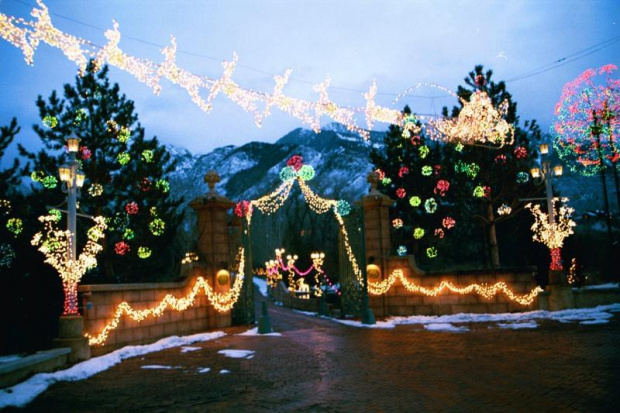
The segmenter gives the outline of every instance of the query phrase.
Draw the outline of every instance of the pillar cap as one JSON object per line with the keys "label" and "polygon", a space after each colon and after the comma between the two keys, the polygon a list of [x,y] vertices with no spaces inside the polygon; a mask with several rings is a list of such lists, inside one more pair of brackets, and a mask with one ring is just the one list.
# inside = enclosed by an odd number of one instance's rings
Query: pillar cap
{"label": "pillar cap", "polygon": [[209,170],[205,175],[203,179],[208,184],[209,188],[209,195],[215,195],[216,193],[215,188],[215,184],[220,183],[221,179],[220,175],[214,170]]}

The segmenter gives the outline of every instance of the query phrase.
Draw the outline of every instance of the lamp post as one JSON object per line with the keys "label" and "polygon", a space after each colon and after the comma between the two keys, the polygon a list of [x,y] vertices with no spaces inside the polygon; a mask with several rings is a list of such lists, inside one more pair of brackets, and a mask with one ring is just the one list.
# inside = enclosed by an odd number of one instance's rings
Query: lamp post
{"label": "lamp post", "polygon": [[554,210],[552,201],[553,199],[553,193],[552,182],[553,176],[561,176],[563,173],[563,166],[558,164],[552,167],[549,158],[549,153],[550,149],[549,144],[545,143],[539,144],[539,150],[541,155],[542,161],[541,163],[542,169],[536,167],[532,168],[530,172],[533,178],[537,179],[538,178],[542,179],[545,183],[547,207],[549,220],[549,224],[553,225],[555,221]]}
{"label": "lamp post", "polygon": [[[85,175],[79,168],[79,164],[76,159],[76,155],[79,149],[80,139],[74,134],[66,139],[69,155],[69,162],[59,167],[59,172],[60,178],[63,184],[63,189],[67,194],[67,229],[69,233],[69,238],[68,263],[67,268],[72,269],[73,263],[77,258],[76,226],[77,208],[77,200],[78,190],[83,186]],[[64,315],[75,315],[78,313],[77,306],[77,295],[73,292],[65,291],[65,300]],[[76,284],[71,288],[77,288]]]}
{"label": "lamp post", "polygon": [[[537,198],[542,200],[546,199],[548,215],[548,224],[553,238],[553,233],[555,225],[555,215],[553,199],[553,192],[552,181],[554,176],[560,177],[563,173],[563,168],[560,164],[552,166],[549,158],[550,146],[546,143],[539,144],[539,149],[541,156],[541,162],[542,170],[537,167],[532,168],[530,172],[533,179],[540,179],[545,182],[546,198]],[[549,284],[556,283],[556,272],[563,269],[561,262],[561,253],[559,248],[554,248],[550,250],[551,256],[551,262],[549,274]]]}

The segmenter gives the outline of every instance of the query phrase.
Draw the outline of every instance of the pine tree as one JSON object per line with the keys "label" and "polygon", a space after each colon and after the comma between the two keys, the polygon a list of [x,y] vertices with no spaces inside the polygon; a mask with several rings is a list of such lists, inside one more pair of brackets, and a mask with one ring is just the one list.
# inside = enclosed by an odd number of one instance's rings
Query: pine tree
{"label": "pine tree", "polygon": [[[519,126],[519,119],[517,115],[517,106],[503,81],[494,83],[491,70],[484,71],[483,66],[478,65],[465,79],[466,87],[458,86],[457,95],[465,101],[469,101],[473,93],[480,91],[485,92],[490,98],[495,108],[505,101],[509,102],[505,120],[514,126],[514,144],[495,148],[484,147],[473,145],[444,145],[445,157],[453,167],[455,172],[453,184],[455,190],[450,194],[462,225],[479,225],[484,231],[483,237],[487,258],[493,268],[499,267],[500,259],[497,230],[497,225],[515,217],[523,210],[524,204],[521,200],[540,192],[542,188],[533,184],[527,173],[535,160],[535,153],[532,142],[540,139],[540,130],[535,120],[525,122],[523,128]],[[463,106],[462,102],[460,107],[453,107],[451,117],[457,117]],[[444,107],[443,112],[444,116],[448,116],[448,110]]]}
{"label": "pine tree", "polygon": [[420,263],[436,256],[438,248],[447,232],[451,231],[451,225],[443,221],[450,208],[444,200],[450,189],[450,184],[445,177],[445,169],[442,165],[442,157],[439,144],[426,138],[415,115],[412,115],[409,107],[405,107],[403,113],[409,127],[402,128],[391,124],[384,139],[385,146],[382,151],[373,148],[369,158],[382,179],[378,189],[396,201],[391,211],[393,240],[398,253],[413,253]]}
{"label": "pine tree", "polygon": [[[20,152],[32,162],[33,199],[41,208],[40,215],[44,214],[43,205],[61,205],[65,198],[57,177],[58,167],[66,162],[65,139],[73,133],[82,139],[77,158],[86,177],[79,202],[81,212],[95,216],[105,216],[108,224],[103,253],[99,257],[99,267],[87,279],[99,282],[132,282],[163,279],[174,274],[173,267],[181,255],[171,247],[180,220],[176,210],[181,201],[171,199],[166,175],[174,169],[174,164],[166,150],[155,137],[147,139],[134,111],[134,104],[121,93],[118,84],[110,85],[107,66],[97,72],[91,61],[84,76],[77,76],[75,85],[65,84],[63,99],[54,90],[46,101],[40,95],[37,102],[42,125],[34,125],[35,132],[39,135],[44,147],[40,152],[33,153],[20,146]],[[78,218],[78,246],[87,238],[84,229],[92,226],[83,218]]]}

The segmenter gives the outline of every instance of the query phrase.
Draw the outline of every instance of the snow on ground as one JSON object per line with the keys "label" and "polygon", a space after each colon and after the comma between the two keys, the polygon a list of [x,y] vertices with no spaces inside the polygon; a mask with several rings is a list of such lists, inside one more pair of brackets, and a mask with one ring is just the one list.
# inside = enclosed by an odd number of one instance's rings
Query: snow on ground
{"label": "snow on ground", "polygon": [[181,353],[192,352],[192,351],[196,351],[201,349],[201,347],[200,347],[185,346],[181,347]]}
{"label": "snow on ground", "polygon": [[180,369],[183,367],[181,366],[176,366],[158,365],[145,365],[140,367],[143,369]]}
{"label": "snow on ground", "polygon": [[223,370],[220,370],[219,374],[226,374],[230,373],[230,371],[225,369],[221,369]]}
{"label": "snow on ground", "polygon": [[[491,322],[498,323],[496,327],[515,329],[535,328],[539,325],[533,320],[552,320],[565,323],[576,322],[583,324],[605,324],[613,317],[613,313],[620,312],[620,303],[607,305],[603,305],[592,308],[572,309],[551,312],[542,310],[529,312],[517,313],[482,314],[463,313],[451,315],[435,316],[424,316],[390,317],[373,325],[365,325],[357,320],[348,320],[325,318],[343,324],[355,327],[376,328],[393,328],[397,325],[408,325],[417,324],[425,326],[431,324],[477,323],[482,322]],[[317,313],[294,310],[295,312],[306,315],[317,316]]]}
{"label": "snow on ground", "polygon": [[85,379],[108,369],[126,359],[170,348],[189,345],[196,342],[212,340],[225,336],[224,332],[210,332],[181,337],[175,336],[164,338],[154,343],[146,345],[127,346],[113,352],[81,362],[67,369],[50,373],[39,373],[24,382],[8,388],[0,390],[0,409],[9,406],[23,407],[54,383],[64,381],[76,381]]}
{"label": "snow on ground", "polygon": [[268,287],[266,279],[260,278],[255,276],[253,279],[254,284],[257,286],[262,296],[267,297],[268,293]]}
{"label": "snow on ground", "polygon": [[19,360],[24,357],[20,356],[22,355],[15,354],[17,355],[9,355],[0,357],[0,364],[3,363],[7,363]]}
{"label": "snow on ground", "polygon": [[[497,327],[505,329],[530,329],[537,328],[538,324],[534,321],[528,321],[530,322],[526,322],[504,323],[499,323],[498,322]],[[490,329],[494,326],[489,326]]]}
{"label": "snow on ground", "polygon": [[258,331],[258,327],[255,327],[243,333],[236,334],[239,336],[280,336],[283,334],[275,332],[264,334],[259,334]]}
{"label": "snow on ground", "polygon": [[618,288],[620,287],[620,283],[605,283],[607,284],[592,285],[586,286],[579,288],[573,288],[573,290],[592,290],[603,289]]}
{"label": "snow on ground", "polygon": [[205,368],[200,368],[196,371],[200,374],[209,372],[212,369],[208,367],[203,367]]}
{"label": "snow on ground", "polygon": [[424,325],[424,328],[429,331],[439,331],[460,332],[469,331],[468,327],[462,326],[455,326],[449,323],[432,323]]}
{"label": "snow on ground", "polygon": [[250,350],[227,349],[226,349],[218,351],[218,354],[221,354],[227,357],[234,358],[248,358],[248,359],[253,357],[254,351]]}

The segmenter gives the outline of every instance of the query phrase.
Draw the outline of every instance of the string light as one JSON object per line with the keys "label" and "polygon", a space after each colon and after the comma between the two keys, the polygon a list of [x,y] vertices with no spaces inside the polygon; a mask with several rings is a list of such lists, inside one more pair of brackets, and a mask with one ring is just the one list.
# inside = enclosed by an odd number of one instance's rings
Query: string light
{"label": "string light", "polygon": [[55,116],[47,115],[43,118],[42,122],[45,126],[51,129],[52,129],[58,125],[58,121],[56,117]]}
{"label": "string light", "polygon": [[417,196],[412,196],[409,201],[410,205],[413,207],[418,207],[421,203],[421,198]]}
{"label": "string light", "polygon": [[117,155],[117,161],[118,161],[120,165],[126,165],[131,159],[130,154],[126,152],[122,152]]}
{"label": "string light", "polygon": [[426,254],[428,258],[436,258],[438,254],[438,253],[435,247],[430,247],[426,249]]}
{"label": "string light", "polygon": [[194,252],[187,252],[181,261],[181,263],[182,265],[189,264],[193,262],[197,262],[199,259],[198,255]]}
{"label": "string light", "polygon": [[522,184],[527,183],[529,180],[529,174],[526,172],[518,172],[516,176],[516,179],[517,183]]}
{"label": "string light", "polygon": [[395,218],[397,219],[392,220],[392,226],[396,229],[402,228],[403,226],[403,220],[399,218]]}
{"label": "string light", "polygon": [[137,214],[139,210],[139,207],[137,203],[135,202],[130,202],[126,204],[125,209],[128,214],[133,215]]}
{"label": "string light", "polygon": [[396,251],[399,257],[400,256],[405,256],[407,253],[407,248],[403,245],[402,245],[398,247]]}
{"label": "string light", "polygon": [[502,215],[501,216],[510,214],[512,210],[511,207],[506,204],[502,204],[497,210],[498,215]]}
{"label": "string light", "polygon": [[142,259],[146,259],[150,257],[152,253],[152,251],[150,248],[142,246],[140,246],[137,253],[138,257]]}
{"label": "string light", "polygon": [[422,228],[418,228],[420,227],[416,228],[415,227],[413,235],[415,239],[421,239],[425,234],[425,230]]}
{"label": "string light", "polygon": [[23,229],[23,223],[22,219],[18,218],[11,218],[7,220],[6,225],[7,230],[12,233],[15,237],[22,233]]}
{"label": "string light", "polygon": [[141,158],[144,162],[148,163],[152,163],[154,158],[154,154],[152,150],[144,150],[141,154]]}
{"label": "string light", "polygon": [[152,234],[156,236],[162,236],[165,230],[165,222],[159,218],[155,218],[154,220],[149,223],[149,229],[152,233]]}
{"label": "string light", "polygon": [[93,183],[88,189],[88,192],[90,196],[95,197],[101,196],[103,193],[103,187],[102,185],[97,183]]}
{"label": "string light", "polygon": [[216,293],[206,280],[202,277],[198,277],[191,290],[185,297],[177,298],[168,293],[157,306],[151,308],[139,310],[133,309],[129,303],[123,302],[118,305],[112,318],[100,332],[95,335],[85,334],[91,346],[96,345],[103,345],[112,331],[117,328],[120,321],[123,316],[128,317],[133,320],[139,322],[151,317],[157,318],[162,316],[168,308],[181,312],[193,306],[200,290],[202,289],[209,302],[219,312],[225,312],[231,310],[233,306],[237,301],[243,285],[244,273],[244,249],[240,247],[239,254],[239,260],[237,276],[230,290],[224,293]]}
{"label": "string light", "polygon": [[33,246],[37,246],[39,251],[45,255],[45,262],[57,270],[62,281],[65,296],[64,307],[64,315],[77,314],[77,286],[86,271],[97,266],[96,255],[103,250],[103,246],[97,242],[103,237],[106,225],[103,217],[95,217],[95,230],[89,232],[89,237],[83,250],[76,259],[71,259],[70,253],[72,237],[70,231],[62,231],[55,228],[55,224],[59,221],[55,214],[39,217],[39,221],[43,223],[44,227],[43,231],[36,233],[31,242]]}

